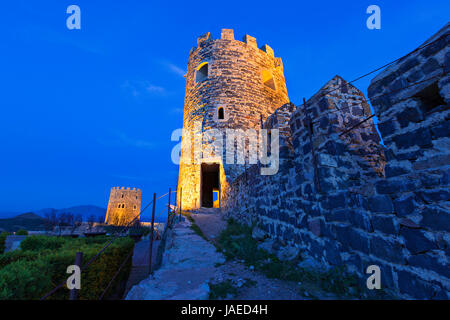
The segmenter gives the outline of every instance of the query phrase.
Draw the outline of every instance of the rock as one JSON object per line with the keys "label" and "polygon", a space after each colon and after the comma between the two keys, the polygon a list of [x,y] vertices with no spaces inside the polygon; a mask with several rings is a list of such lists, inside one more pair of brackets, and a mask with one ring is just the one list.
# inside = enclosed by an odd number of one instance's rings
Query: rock
{"label": "rock", "polygon": [[258,248],[268,252],[271,253],[273,253],[274,249],[273,250],[274,245],[274,241],[270,239],[266,239],[265,241],[259,244],[258,243]]}
{"label": "rock", "polygon": [[288,247],[283,247],[278,251],[277,256],[280,260],[285,261],[293,260],[298,257],[299,250],[298,248],[291,246],[286,246]]}
{"label": "rock", "polygon": [[320,271],[325,269],[325,267],[321,264],[315,260],[309,257],[308,257],[302,261],[298,264],[298,267],[310,271]]}
{"label": "rock", "polygon": [[266,232],[261,229],[257,227],[255,227],[252,232],[252,237],[256,240],[260,241],[264,240],[267,236]]}

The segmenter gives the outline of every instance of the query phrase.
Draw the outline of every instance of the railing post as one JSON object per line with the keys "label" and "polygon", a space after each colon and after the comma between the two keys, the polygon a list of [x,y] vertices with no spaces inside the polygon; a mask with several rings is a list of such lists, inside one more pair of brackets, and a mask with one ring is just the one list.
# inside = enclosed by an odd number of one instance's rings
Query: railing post
{"label": "railing post", "polygon": [[179,215],[179,219],[181,223],[182,204],[182,188],[180,188],[180,200]]}
{"label": "railing post", "polygon": [[169,188],[168,199],[168,215],[166,228],[169,227],[170,221],[170,214],[171,210],[170,210],[171,194],[171,188]]}
{"label": "railing post", "polygon": [[169,188],[168,199],[168,215],[170,214],[170,210],[171,198],[171,188]]}
{"label": "railing post", "polygon": [[151,231],[150,243],[149,260],[149,272],[151,275],[152,271],[152,251],[153,247],[154,231],[154,225],[155,211],[156,197],[156,193],[154,193],[153,200],[152,214]]}
{"label": "railing post", "polygon": [[[83,254],[82,252],[77,252],[76,255],[75,259],[75,263],[73,263],[81,269],[82,266]],[[72,289],[71,291],[70,289],[70,294],[69,299],[72,300],[77,300],[78,296],[78,289]]]}
{"label": "railing post", "polygon": [[219,209],[221,212],[221,187],[219,184],[219,195],[218,193],[219,200],[218,198],[219,202]]}
{"label": "railing post", "polygon": [[321,192],[320,184],[318,176],[317,157],[316,159],[315,148],[313,142],[313,140],[312,121],[310,117],[309,112],[307,109],[306,100],[307,99],[303,98],[303,106],[305,117],[306,123],[307,121],[307,126],[310,144],[311,145],[312,161],[314,172],[314,181],[315,189],[320,192]]}

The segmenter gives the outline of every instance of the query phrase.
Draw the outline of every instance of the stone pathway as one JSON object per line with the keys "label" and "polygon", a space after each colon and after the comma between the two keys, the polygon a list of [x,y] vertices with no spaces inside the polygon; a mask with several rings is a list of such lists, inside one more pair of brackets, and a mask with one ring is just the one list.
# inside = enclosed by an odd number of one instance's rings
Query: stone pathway
{"label": "stone pathway", "polygon": [[168,237],[161,268],[155,271],[154,275],[142,281],[131,289],[126,297],[127,300],[162,300],[169,299],[173,300],[196,299],[208,299],[209,295],[209,291],[208,280],[215,276],[216,269],[216,265],[224,262],[225,260],[222,254],[218,253],[213,245],[196,234],[192,231],[190,222],[186,220],[174,226],[171,236]]}
{"label": "stone pathway", "polygon": [[200,228],[204,234],[210,241],[215,242],[222,231],[226,228],[227,224],[220,212],[219,209],[208,209],[211,210],[207,213],[200,213],[203,211],[199,211],[199,213],[195,213],[191,215],[194,218],[195,222]]}
{"label": "stone pathway", "polygon": [[174,226],[172,234],[168,236],[161,268],[155,272],[152,277],[147,278],[131,288],[125,299],[130,300],[196,300],[209,298],[210,284],[217,284],[229,280],[238,291],[234,296],[225,297],[225,299],[258,300],[289,300],[328,299],[337,298],[333,295],[324,293],[313,285],[269,278],[247,266],[241,261],[234,260],[226,262],[223,255],[217,251],[213,244],[227,224],[218,211],[215,213],[199,213],[191,215],[195,222],[200,228],[209,241],[202,238],[191,229],[191,223],[186,219]]}

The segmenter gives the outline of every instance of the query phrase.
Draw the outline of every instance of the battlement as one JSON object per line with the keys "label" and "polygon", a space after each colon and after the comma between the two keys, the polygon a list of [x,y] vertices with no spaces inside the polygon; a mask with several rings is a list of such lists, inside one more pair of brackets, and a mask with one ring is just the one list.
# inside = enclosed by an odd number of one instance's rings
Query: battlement
{"label": "battlement", "polygon": [[[205,33],[197,38],[197,47],[193,47],[190,52],[191,54],[200,47],[206,42],[211,41],[211,42],[216,41],[224,40],[231,41],[235,41],[243,43],[250,47],[261,50],[270,56],[274,58],[274,51],[269,45],[265,44],[258,48],[256,38],[246,34],[244,36],[242,41],[236,40],[234,36],[234,29],[221,29],[221,39],[214,39],[210,32]],[[279,59],[281,58],[276,58]]]}
{"label": "battlement", "polygon": [[111,191],[116,190],[129,191],[133,191],[140,192],[142,191],[138,188],[122,187],[113,187],[112,186]]}

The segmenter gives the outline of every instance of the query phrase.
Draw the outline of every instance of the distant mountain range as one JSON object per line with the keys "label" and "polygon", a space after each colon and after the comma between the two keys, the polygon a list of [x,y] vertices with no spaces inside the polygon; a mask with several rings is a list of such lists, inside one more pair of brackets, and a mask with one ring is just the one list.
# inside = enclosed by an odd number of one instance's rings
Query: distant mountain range
{"label": "distant mountain range", "polygon": [[27,213],[21,214],[11,217],[12,213],[11,212],[5,213],[0,213],[0,216],[9,216],[9,218],[0,219],[0,231],[16,231],[20,229],[23,229],[35,231],[43,230],[45,227],[45,222],[44,218],[46,214],[55,211],[56,214],[67,213],[71,213],[75,215],[79,214],[83,216],[83,220],[86,221],[91,215],[95,216],[95,220],[104,219],[106,214],[106,209],[97,206],[89,205],[84,205],[80,206],[76,206],[62,209],[47,208]]}
{"label": "distant mountain range", "polygon": [[[87,221],[92,214],[95,218],[96,223],[101,220],[104,221],[106,214],[106,210],[107,209],[92,205],[83,205],[79,206],[75,206],[61,209],[47,208],[25,213],[0,212],[0,231],[7,231],[12,232],[23,229],[34,231],[40,231],[45,229],[45,215],[53,211],[57,214],[66,213],[70,213],[76,215],[80,214],[83,218],[83,221]],[[155,219],[155,222],[165,222],[168,216],[164,215]],[[149,216],[148,218],[141,221],[149,221]]]}
{"label": "distant mountain range", "polygon": [[0,219],[0,231],[5,231],[14,232],[20,229],[24,229],[34,231],[39,231],[45,229],[45,219],[40,216],[33,213],[25,213],[12,218]]}
{"label": "distant mountain range", "polygon": [[101,216],[104,220],[106,214],[106,210],[107,209],[96,206],[90,205],[80,205],[82,206],[77,206],[66,208],[61,209],[47,208],[36,211],[32,211],[35,213],[43,217],[48,213],[49,213],[55,210],[56,214],[64,213],[71,213],[75,215],[80,214],[82,215],[84,220],[87,220],[89,216],[94,215],[96,218],[96,222]]}

